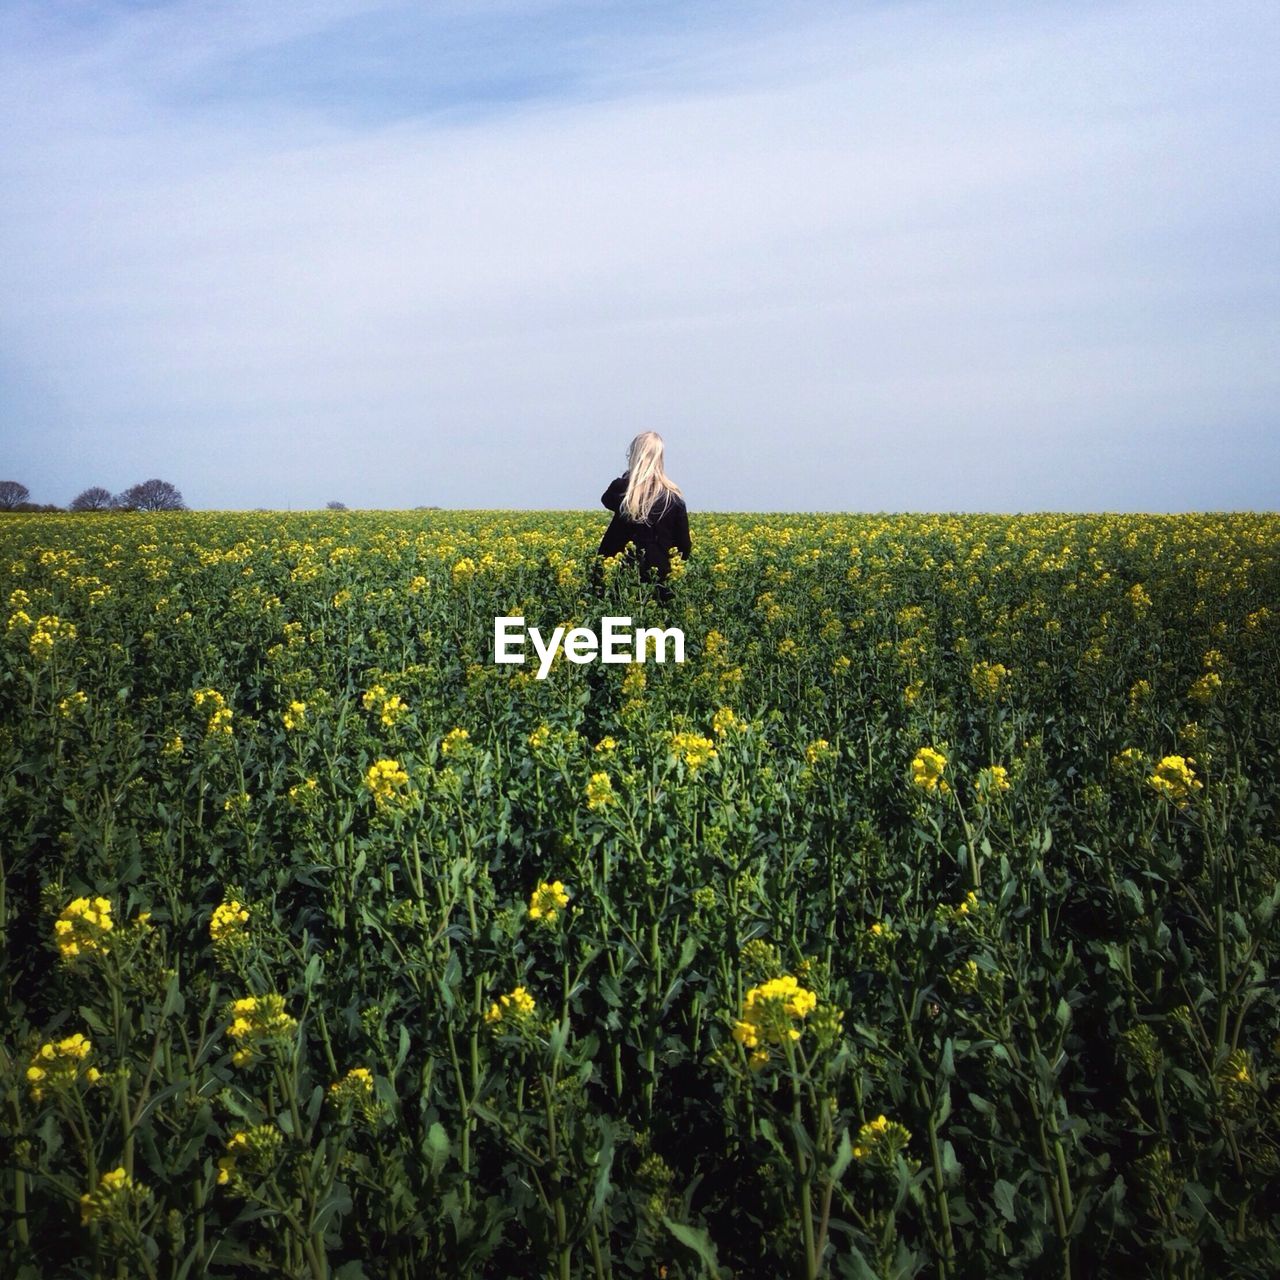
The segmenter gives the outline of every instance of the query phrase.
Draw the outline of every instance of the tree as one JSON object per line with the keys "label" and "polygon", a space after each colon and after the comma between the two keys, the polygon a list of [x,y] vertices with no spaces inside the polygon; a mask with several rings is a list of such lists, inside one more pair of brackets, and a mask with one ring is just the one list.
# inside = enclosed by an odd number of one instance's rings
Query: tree
{"label": "tree", "polygon": [[158,479],[151,479],[135,485],[115,497],[112,504],[118,507],[151,512],[156,511],[170,511],[187,509],[181,494],[172,483]]}
{"label": "tree", "polygon": [[75,512],[102,511],[110,509],[113,504],[113,498],[108,490],[100,486],[94,486],[84,490],[72,500],[68,510]]}
{"label": "tree", "polygon": [[336,501],[331,501],[326,504],[328,510],[339,511],[344,511],[348,509],[345,503],[334,500]]}
{"label": "tree", "polygon": [[24,485],[18,482],[10,480],[0,481],[0,510],[16,510],[20,505],[28,502],[30,497],[29,489]]}

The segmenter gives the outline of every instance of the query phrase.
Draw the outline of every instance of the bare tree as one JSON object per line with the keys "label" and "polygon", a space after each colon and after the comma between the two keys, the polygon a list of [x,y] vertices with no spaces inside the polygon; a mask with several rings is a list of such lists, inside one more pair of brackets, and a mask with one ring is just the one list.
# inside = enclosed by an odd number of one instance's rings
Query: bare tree
{"label": "bare tree", "polygon": [[100,486],[93,486],[84,490],[73,499],[69,507],[70,512],[102,511],[110,509],[114,503],[111,493],[106,489]]}
{"label": "bare tree", "polygon": [[6,510],[13,511],[21,505],[29,502],[30,494],[26,486],[18,482],[9,480],[0,481],[0,510]]}
{"label": "bare tree", "polygon": [[327,503],[326,506],[328,510],[339,511],[344,511],[348,509],[345,503],[335,500]]}
{"label": "bare tree", "polygon": [[186,510],[181,493],[171,483],[158,479],[151,479],[135,485],[115,497],[112,504],[118,507],[151,512],[156,511]]}

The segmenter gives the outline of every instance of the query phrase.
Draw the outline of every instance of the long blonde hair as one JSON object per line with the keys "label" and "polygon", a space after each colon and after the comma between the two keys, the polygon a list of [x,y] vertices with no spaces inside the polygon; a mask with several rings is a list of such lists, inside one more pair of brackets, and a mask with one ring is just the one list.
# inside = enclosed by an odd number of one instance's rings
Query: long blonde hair
{"label": "long blonde hair", "polygon": [[658,501],[662,498],[664,510],[673,497],[683,497],[680,488],[666,476],[663,463],[664,445],[661,436],[655,432],[649,431],[638,434],[631,442],[627,452],[628,466],[626,490],[621,503],[621,511],[628,518],[641,523],[646,522]]}

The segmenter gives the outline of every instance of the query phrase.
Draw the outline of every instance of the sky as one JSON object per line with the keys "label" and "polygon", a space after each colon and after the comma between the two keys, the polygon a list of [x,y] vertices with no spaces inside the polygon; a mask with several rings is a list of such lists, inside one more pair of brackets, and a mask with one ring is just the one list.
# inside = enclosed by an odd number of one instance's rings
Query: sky
{"label": "sky", "polygon": [[823,2],[819,0],[387,0],[6,0],[0,18],[0,476],[26,483],[34,501],[64,504],[84,488],[165,478],[197,508],[594,508],[636,431],[659,430],[691,511],[1092,511],[1275,510],[1280,478],[1280,5],[1260,2]]}

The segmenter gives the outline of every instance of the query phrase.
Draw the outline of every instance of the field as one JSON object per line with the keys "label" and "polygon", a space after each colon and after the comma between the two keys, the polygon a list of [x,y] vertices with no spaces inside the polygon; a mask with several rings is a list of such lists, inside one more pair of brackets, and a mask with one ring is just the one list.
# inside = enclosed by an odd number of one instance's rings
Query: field
{"label": "field", "polygon": [[[694,555],[663,606],[619,564],[597,588],[588,573],[604,520],[592,513],[14,516],[0,522],[0,933],[0,1275],[15,1277],[467,1277],[1270,1276],[1280,1272],[1280,942],[1280,516],[694,516]],[[610,614],[684,629],[685,664],[498,666],[491,659],[495,615],[522,615],[545,630]]]}

